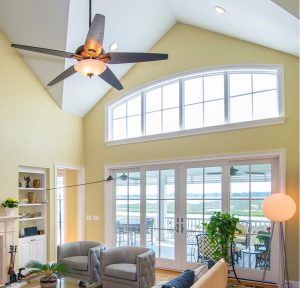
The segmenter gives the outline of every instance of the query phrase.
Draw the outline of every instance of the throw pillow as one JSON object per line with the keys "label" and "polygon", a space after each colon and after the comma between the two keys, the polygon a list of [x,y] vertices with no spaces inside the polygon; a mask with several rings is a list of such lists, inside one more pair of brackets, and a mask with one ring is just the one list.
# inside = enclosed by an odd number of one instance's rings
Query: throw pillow
{"label": "throw pillow", "polygon": [[208,265],[206,264],[202,265],[201,265],[194,270],[194,283],[198,281],[208,270]]}
{"label": "throw pillow", "polygon": [[171,280],[162,286],[162,288],[188,288],[192,286],[194,282],[194,271],[190,270],[185,270],[182,274]]}

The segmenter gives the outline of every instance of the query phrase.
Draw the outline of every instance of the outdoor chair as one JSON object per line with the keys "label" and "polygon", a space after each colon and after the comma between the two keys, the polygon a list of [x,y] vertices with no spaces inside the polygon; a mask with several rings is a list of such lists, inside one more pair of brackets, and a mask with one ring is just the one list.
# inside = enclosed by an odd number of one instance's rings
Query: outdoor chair
{"label": "outdoor chair", "polygon": [[243,248],[244,249],[248,248],[250,243],[250,235],[249,226],[247,222],[244,222],[242,221],[237,224],[237,228],[242,231],[241,232],[241,233],[236,234],[233,245],[233,249],[234,259],[237,264],[240,258],[241,260],[242,258],[241,252]]}
{"label": "outdoor chair", "polygon": [[202,233],[197,235],[196,234],[198,253],[197,262],[201,262],[199,263],[206,262],[210,263],[209,262],[213,261],[213,255],[215,250],[211,247],[210,242],[210,241],[207,234]]}
{"label": "outdoor chair", "polygon": [[270,267],[270,253],[269,255],[268,251],[265,251],[261,253],[256,255],[255,262],[255,269],[259,268],[263,270],[266,266],[266,269],[269,269]]}

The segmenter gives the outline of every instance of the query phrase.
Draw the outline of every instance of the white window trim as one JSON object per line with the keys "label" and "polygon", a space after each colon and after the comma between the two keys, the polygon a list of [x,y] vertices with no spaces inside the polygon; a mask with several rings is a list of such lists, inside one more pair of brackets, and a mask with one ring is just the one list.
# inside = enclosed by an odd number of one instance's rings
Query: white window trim
{"label": "white window trim", "polygon": [[[130,91],[124,95],[118,97],[105,105],[105,145],[109,146],[150,141],[179,137],[202,134],[234,130],[255,127],[279,124],[283,124],[285,120],[284,93],[284,69],[283,65],[275,64],[245,64],[241,65],[233,65],[217,66],[193,70],[188,71],[159,79]],[[245,72],[256,72],[263,69],[270,70],[278,70],[278,95],[279,115],[278,117],[262,119],[233,123],[225,123],[221,125],[174,131],[174,132],[163,133],[151,135],[144,135],[132,138],[128,138],[116,140],[108,140],[111,138],[112,126],[111,116],[112,106],[126,102],[131,98],[135,97],[138,94],[142,94],[158,85],[162,85],[166,82],[170,82],[182,79],[191,78],[201,73],[210,74],[222,73],[226,70],[241,72],[245,69]],[[225,78],[227,74],[225,71]]]}

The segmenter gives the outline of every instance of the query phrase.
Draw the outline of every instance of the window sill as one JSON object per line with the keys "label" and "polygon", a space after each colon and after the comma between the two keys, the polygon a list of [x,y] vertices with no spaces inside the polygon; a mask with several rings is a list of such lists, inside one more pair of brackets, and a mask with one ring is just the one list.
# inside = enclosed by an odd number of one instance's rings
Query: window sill
{"label": "window sill", "polygon": [[108,146],[120,145],[127,144],[143,142],[160,140],[181,137],[211,133],[219,132],[249,128],[264,126],[272,125],[281,124],[285,123],[285,116],[270,118],[266,119],[256,120],[244,122],[225,124],[221,125],[201,128],[185,130],[159,134],[144,136],[132,138],[116,140],[109,140],[105,141],[105,145]]}

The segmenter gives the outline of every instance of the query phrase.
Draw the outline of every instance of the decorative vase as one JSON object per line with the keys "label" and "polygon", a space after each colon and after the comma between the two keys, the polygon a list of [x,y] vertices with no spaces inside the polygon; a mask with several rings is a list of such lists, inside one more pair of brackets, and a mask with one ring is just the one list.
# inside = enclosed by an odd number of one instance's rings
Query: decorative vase
{"label": "decorative vase", "polygon": [[35,192],[28,192],[28,203],[32,204],[35,203],[36,203],[36,197]]}
{"label": "decorative vase", "polygon": [[36,188],[40,188],[40,180],[38,179],[34,179],[33,182],[33,187]]}
{"label": "decorative vase", "polygon": [[5,212],[6,216],[11,217],[15,215],[15,208],[11,208],[5,207]]}

